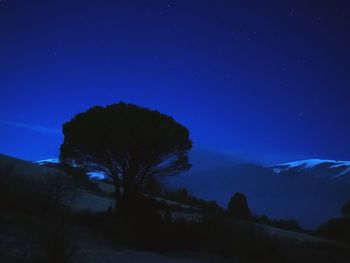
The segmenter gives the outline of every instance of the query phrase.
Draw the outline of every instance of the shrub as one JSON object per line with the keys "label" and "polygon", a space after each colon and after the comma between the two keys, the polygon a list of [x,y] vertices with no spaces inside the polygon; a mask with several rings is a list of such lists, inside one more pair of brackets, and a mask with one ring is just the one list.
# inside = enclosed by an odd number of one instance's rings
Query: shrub
{"label": "shrub", "polygon": [[12,167],[2,167],[0,170],[0,208],[4,211],[22,212],[25,213],[41,215],[66,209],[65,204],[74,197],[75,191],[75,184],[70,179],[70,178],[61,174],[51,174],[41,175],[40,180],[34,180],[18,173],[14,172]]}
{"label": "shrub", "polygon": [[236,192],[231,198],[228,204],[228,206],[227,210],[228,214],[234,217],[245,220],[250,220],[251,218],[251,212],[248,206],[247,198],[242,193]]}
{"label": "shrub", "polygon": [[336,218],[330,220],[326,223],[322,225],[317,229],[317,233],[324,237],[341,241],[350,243],[350,219],[344,218]]}

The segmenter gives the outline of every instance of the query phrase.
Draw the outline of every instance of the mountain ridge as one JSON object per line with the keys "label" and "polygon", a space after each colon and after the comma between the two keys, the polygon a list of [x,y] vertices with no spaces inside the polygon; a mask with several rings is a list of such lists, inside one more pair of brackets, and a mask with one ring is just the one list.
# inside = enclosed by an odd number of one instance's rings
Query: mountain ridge
{"label": "mountain ridge", "polygon": [[277,175],[283,175],[292,173],[297,174],[312,175],[318,178],[342,180],[350,182],[350,161],[333,160],[325,159],[306,159],[297,161],[274,165],[265,166],[271,169]]}

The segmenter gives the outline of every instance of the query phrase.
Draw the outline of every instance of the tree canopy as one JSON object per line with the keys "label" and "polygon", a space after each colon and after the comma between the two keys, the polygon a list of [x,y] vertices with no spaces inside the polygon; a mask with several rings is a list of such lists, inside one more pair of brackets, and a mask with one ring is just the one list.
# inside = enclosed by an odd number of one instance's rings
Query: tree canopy
{"label": "tree canopy", "polygon": [[174,175],[191,167],[188,161],[188,152],[192,147],[188,129],[177,122],[171,117],[157,111],[122,102],[104,107],[98,106],[93,107],[86,111],[78,114],[63,126],[64,141],[60,149],[60,161],[83,168],[89,171],[99,171],[104,173],[115,185],[117,199],[123,196],[135,194],[143,183],[153,177]]}
{"label": "tree canopy", "polygon": [[231,198],[228,204],[228,214],[232,215],[233,216],[244,220],[248,220],[251,219],[251,212],[248,206],[247,198],[246,198],[244,194],[237,192]]}

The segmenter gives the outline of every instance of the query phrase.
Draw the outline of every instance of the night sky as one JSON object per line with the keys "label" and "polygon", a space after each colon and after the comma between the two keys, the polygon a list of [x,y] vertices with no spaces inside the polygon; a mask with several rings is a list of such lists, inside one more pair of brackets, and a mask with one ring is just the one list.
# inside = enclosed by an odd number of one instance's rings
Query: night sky
{"label": "night sky", "polygon": [[259,162],[274,163],[309,158],[350,159],[350,4],[345,1],[219,1],[189,0],[158,1],[48,0],[0,0],[0,153],[29,160],[35,160],[57,157],[62,138],[61,125],[78,113],[96,105],[105,105],[121,101],[132,103],[158,110],[171,116],[189,128],[194,145]]}

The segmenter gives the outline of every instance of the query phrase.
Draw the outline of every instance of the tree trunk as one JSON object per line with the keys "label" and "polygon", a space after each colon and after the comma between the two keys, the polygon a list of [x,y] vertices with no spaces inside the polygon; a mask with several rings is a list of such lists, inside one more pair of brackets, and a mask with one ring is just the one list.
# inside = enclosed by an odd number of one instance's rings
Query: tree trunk
{"label": "tree trunk", "polygon": [[132,185],[126,185],[124,186],[123,199],[128,200],[134,200],[136,198],[137,194],[137,189]]}
{"label": "tree trunk", "polygon": [[136,186],[134,180],[136,176],[135,169],[131,168],[129,168],[129,169],[124,176],[122,181],[123,187],[123,199],[128,200],[133,200],[135,197],[137,193]]}
{"label": "tree trunk", "polygon": [[119,181],[114,180],[113,183],[114,183],[115,193],[115,207],[116,209],[119,203],[120,203],[121,197],[121,191],[120,186],[121,186]]}
{"label": "tree trunk", "polygon": [[132,214],[136,208],[138,201],[138,188],[134,181],[135,181],[135,175],[136,177],[135,169],[130,169],[124,174],[123,174],[122,178],[119,182],[120,186],[124,189],[123,190],[122,192],[119,191],[118,206],[118,210],[125,214]]}

